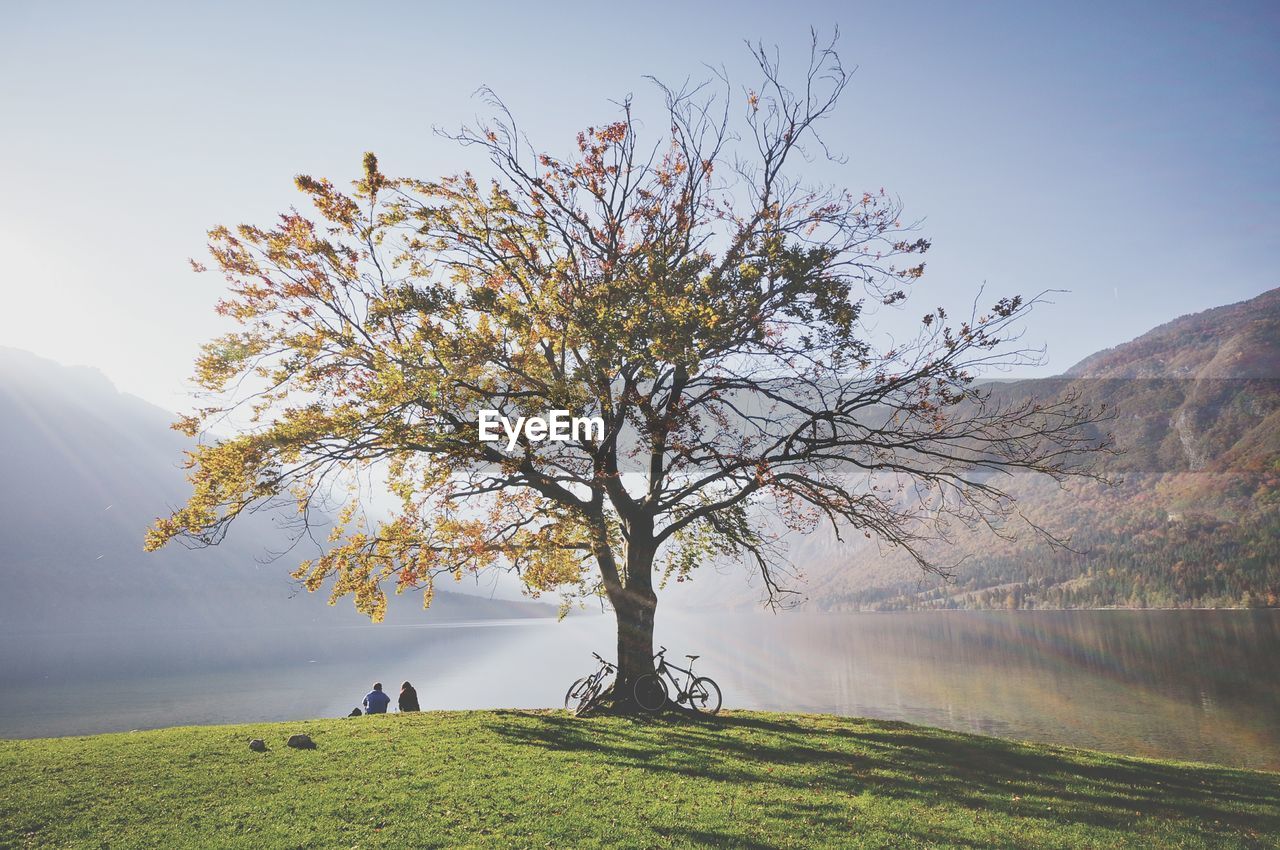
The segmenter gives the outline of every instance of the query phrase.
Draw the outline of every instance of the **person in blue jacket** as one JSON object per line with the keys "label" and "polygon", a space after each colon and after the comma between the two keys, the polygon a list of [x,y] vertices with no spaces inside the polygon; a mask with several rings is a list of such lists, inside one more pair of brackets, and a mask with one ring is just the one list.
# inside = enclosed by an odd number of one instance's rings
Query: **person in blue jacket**
{"label": "person in blue jacket", "polygon": [[384,693],[382,683],[378,682],[373,685],[373,690],[366,695],[363,701],[366,714],[381,714],[386,713],[391,698]]}

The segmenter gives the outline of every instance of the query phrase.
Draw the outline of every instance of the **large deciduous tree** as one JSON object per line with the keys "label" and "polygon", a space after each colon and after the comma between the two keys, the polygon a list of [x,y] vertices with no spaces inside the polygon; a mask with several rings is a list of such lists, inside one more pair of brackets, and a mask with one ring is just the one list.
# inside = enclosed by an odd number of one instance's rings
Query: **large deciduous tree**
{"label": "large deciduous tree", "polygon": [[[620,690],[651,669],[657,588],[714,558],[742,559],[758,572],[771,603],[789,590],[778,534],[825,524],[904,547],[931,570],[922,545],[957,522],[1005,529],[1013,511],[999,483],[1008,471],[1090,476],[1096,415],[1073,397],[1000,403],[974,381],[984,367],[1025,360],[1016,328],[1036,299],[1004,298],[959,322],[933,309],[906,342],[877,346],[865,326],[869,309],[892,310],[922,273],[929,243],[902,222],[900,204],[883,190],[851,192],[809,182],[803,172],[828,151],[819,131],[850,79],[834,51],[816,42],[807,67],[788,89],[771,54],[755,48],[759,86],[738,92],[720,75],[711,86],[657,87],[666,105],[659,131],[647,140],[628,100],[618,106],[617,121],[585,129],[568,157],[537,152],[496,97],[493,122],[464,129],[450,138],[485,155],[486,177],[467,172],[434,180],[389,177],[371,153],[350,193],[321,178],[297,177],[316,214],[286,213],[271,227],[214,228],[209,248],[230,289],[218,309],[241,327],[204,347],[196,377],[214,401],[176,426],[203,439],[189,455],[190,500],[151,530],[149,549],[175,538],[216,544],[239,515],[293,499],[303,527],[334,499],[340,481],[368,467],[382,468],[399,507],[388,520],[360,521],[358,495],[348,495],[324,550],[294,573],[311,591],[329,586],[332,600],[348,595],[374,620],[383,615],[388,589],[423,588],[428,605],[436,579],[494,568],[514,569],[530,590],[601,597],[617,615]],[[495,410],[512,419],[560,410],[603,418],[606,433],[567,441],[481,442],[476,428],[480,410]],[[242,410],[232,437],[209,438],[210,422]]]}

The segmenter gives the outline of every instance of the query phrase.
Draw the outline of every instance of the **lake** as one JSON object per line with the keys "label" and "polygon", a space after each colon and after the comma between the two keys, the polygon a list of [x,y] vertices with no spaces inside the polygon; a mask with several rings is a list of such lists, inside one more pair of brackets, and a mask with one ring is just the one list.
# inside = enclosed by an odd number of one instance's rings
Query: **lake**
{"label": "lake", "polygon": [[[814,712],[903,720],[963,731],[1136,754],[1280,770],[1280,611],[1036,611],[1030,612],[935,612],[837,615],[660,613],[657,638],[678,664],[685,652],[700,653],[695,669],[719,681],[727,708]],[[593,668],[592,649],[613,658],[612,620],[602,616],[577,616],[564,621],[516,620],[401,626],[364,626],[311,631],[260,630],[149,635],[121,632],[41,637],[7,635],[0,650],[0,737],[29,737],[96,733],[177,725],[282,720],[346,715],[376,678],[393,692],[405,678],[415,683],[424,709],[560,706],[568,682]]]}

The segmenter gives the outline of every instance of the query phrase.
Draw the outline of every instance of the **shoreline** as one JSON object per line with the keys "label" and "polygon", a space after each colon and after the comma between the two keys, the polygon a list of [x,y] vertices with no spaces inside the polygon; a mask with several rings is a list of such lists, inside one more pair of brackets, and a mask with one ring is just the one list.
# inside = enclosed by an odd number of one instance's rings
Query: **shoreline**
{"label": "shoreline", "polygon": [[[332,723],[389,722],[383,718],[404,718],[408,719],[473,715],[495,715],[564,716],[576,721],[590,722],[592,718],[577,718],[565,710],[556,708],[503,707],[467,709],[429,709],[408,713],[389,710],[386,714],[355,717],[315,717],[285,720],[242,721],[202,724],[182,724],[118,731],[23,738],[0,737],[0,745],[28,745],[64,741],[91,741],[115,736],[130,737],[182,732],[216,732],[230,730],[295,727]],[[819,712],[800,712],[745,709],[725,709],[717,717],[765,716],[807,719],[837,723],[865,723],[907,728],[945,735],[956,735],[1014,745],[1086,753],[1120,759],[1146,761],[1195,767],[1256,772],[1280,777],[1280,768],[1250,767],[1196,759],[1152,756],[1031,739],[972,732],[895,719]],[[692,721],[676,719],[666,715],[660,718],[639,715],[634,717],[612,718],[628,722],[670,722],[671,728],[678,729]],[[713,718],[705,721],[705,725],[714,726],[717,721]]]}
{"label": "shoreline", "polygon": [[[318,721],[171,728],[147,732],[0,743],[0,776],[9,788],[0,825],[0,846],[127,846],[284,848],[301,846],[420,847],[675,847],[1090,846],[1263,847],[1280,829],[1280,772],[1128,756],[953,732],[905,723],[818,715],[733,711],[708,721],[573,717],[562,711],[431,712]],[[292,734],[309,735],[315,748],[293,749],[285,741]],[[264,741],[264,751],[250,750],[250,738]]]}

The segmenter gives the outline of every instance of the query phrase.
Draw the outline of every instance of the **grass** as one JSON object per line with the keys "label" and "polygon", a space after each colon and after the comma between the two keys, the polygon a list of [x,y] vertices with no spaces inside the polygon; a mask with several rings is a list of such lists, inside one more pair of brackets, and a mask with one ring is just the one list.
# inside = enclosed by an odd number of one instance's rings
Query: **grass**
{"label": "grass", "polygon": [[[820,716],[733,712],[712,722],[574,718],[561,712],[486,711],[429,713],[290,723],[191,728],[32,741],[0,741],[0,847],[454,848],[779,847],[1280,847],[1280,774],[1133,758],[966,735],[897,723]],[[286,749],[284,739],[296,731],[312,735],[317,750]],[[250,737],[266,739],[267,753],[249,751]]]}

